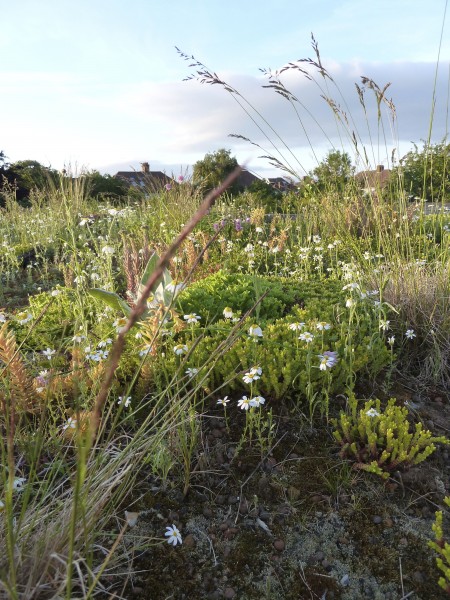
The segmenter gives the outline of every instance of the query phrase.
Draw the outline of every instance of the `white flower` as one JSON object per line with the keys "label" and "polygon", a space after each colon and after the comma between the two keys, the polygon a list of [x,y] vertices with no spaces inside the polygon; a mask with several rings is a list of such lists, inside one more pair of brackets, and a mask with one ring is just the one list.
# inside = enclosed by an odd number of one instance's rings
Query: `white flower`
{"label": "white flower", "polygon": [[120,405],[122,405],[123,404],[125,408],[129,408],[128,407],[131,403],[131,396],[126,397],[125,400],[123,396],[119,396],[117,404]]}
{"label": "white flower", "polygon": [[370,417],[375,417],[380,416],[380,412],[379,414],[374,408],[372,408],[366,411],[366,415]]}
{"label": "white flower", "polygon": [[65,425],[63,426],[63,430],[72,429],[76,429],[77,425],[77,421],[76,418],[70,417],[67,421]]}
{"label": "white flower", "polygon": [[199,370],[198,368],[189,368],[184,372],[191,378],[198,374]]}
{"label": "white flower", "polygon": [[109,246],[104,246],[102,249],[102,253],[108,255],[113,255],[115,251],[115,250],[113,247]]}
{"label": "white flower", "polygon": [[293,331],[298,331],[302,330],[305,325],[305,323],[303,322],[294,322],[289,324],[289,329]]}
{"label": "white flower", "polygon": [[331,327],[331,325],[329,323],[325,322],[318,322],[315,328],[321,331],[325,330],[329,330]]}
{"label": "white flower", "polygon": [[262,368],[259,366],[254,366],[250,368],[250,373],[259,375],[259,377],[262,373]]}
{"label": "white flower", "polygon": [[128,320],[126,317],[120,317],[113,322],[113,325],[116,329],[117,333],[121,333],[123,331]]}
{"label": "white flower", "polygon": [[227,395],[223,399],[219,399],[217,400],[217,404],[221,405],[225,408],[226,408],[226,404],[230,402],[230,401]]}
{"label": "white flower", "polygon": [[232,319],[234,315],[232,308],[229,307],[225,307],[225,308],[223,311],[224,318],[228,319]]}
{"label": "white flower", "polygon": [[250,336],[255,338],[259,337],[263,337],[263,334],[261,329],[259,325],[255,324],[254,324],[250,326],[249,330],[249,334]]}
{"label": "white flower", "polygon": [[184,344],[179,344],[175,346],[174,346],[173,350],[176,355],[180,355],[184,354],[188,352],[188,346]]}
{"label": "white flower", "polygon": [[54,289],[56,290],[52,290],[51,295],[52,297],[56,297],[57,296],[61,293],[60,290]]}
{"label": "white flower", "polygon": [[42,354],[49,360],[51,360],[53,355],[57,352],[53,349],[47,348],[46,350],[42,351]]}
{"label": "white flower", "polygon": [[82,341],[86,339],[86,336],[82,335],[75,335],[72,339],[73,342],[77,343],[81,343]]}
{"label": "white flower", "polygon": [[195,314],[196,313],[194,313],[190,314],[184,315],[184,319],[186,320],[188,324],[196,324],[201,318],[200,316]]}
{"label": "white flower", "polygon": [[183,290],[185,288],[185,284],[183,283],[177,284],[176,281],[172,281],[171,283],[167,285],[166,290],[175,295],[179,292]]}
{"label": "white flower", "polygon": [[312,237],[312,241],[315,243],[320,243],[321,241],[321,237],[319,235],[315,235]]}
{"label": "white flower", "polygon": [[18,477],[16,477],[13,481],[12,487],[13,485],[13,490],[18,491],[22,491],[24,483],[26,482],[26,478]]}
{"label": "white flower", "polygon": [[408,329],[405,333],[406,338],[411,340],[415,338],[416,336],[416,335],[413,329]]}
{"label": "white flower", "polygon": [[260,377],[258,373],[256,372],[250,371],[243,376],[243,381],[248,384],[250,384],[254,381],[258,380]]}
{"label": "white flower", "polygon": [[16,316],[17,322],[21,325],[25,324],[31,320],[33,319],[33,317],[31,313],[24,311],[20,311]]}
{"label": "white flower", "polygon": [[381,330],[386,331],[390,328],[390,321],[388,320],[380,320],[379,327]]}
{"label": "white flower", "polygon": [[247,396],[243,396],[238,402],[238,406],[242,409],[240,410],[246,410],[247,412],[251,405],[251,401]]}
{"label": "white flower", "polygon": [[320,360],[320,367],[319,365],[320,370],[326,371],[327,368],[330,369],[337,364],[338,360],[337,352],[327,351],[322,354],[319,354],[318,357]]}
{"label": "white flower", "polygon": [[139,355],[140,357],[147,356],[152,349],[152,345],[148,344],[144,346],[140,352],[139,350]]}
{"label": "white flower", "polygon": [[387,341],[390,346],[393,346],[395,341],[395,336],[390,336],[392,337],[389,337]]}
{"label": "white flower", "polygon": [[253,398],[252,398],[250,402],[250,405],[253,407],[258,407],[264,404],[265,403],[265,399],[261,396],[257,396]]}
{"label": "white flower", "polygon": [[258,233],[263,233],[263,228],[258,226],[258,227],[255,228],[255,232]]}
{"label": "white flower", "polygon": [[301,334],[300,335],[298,339],[299,339],[306,342],[307,343],[309,343],[313,341],[314,337],[310,332],[305,332]]}
{"label": "white flower", "polygon": [[351,298],[347,298],[346,300],[346,304],[345,304],[347,308],[349,308],[353,306],[354,304],[354,300]]}
{"label": "white flower", "polygon": [[171,527],[166,527],[166,531],[165,535],[168,539],[167,540],[168,543],[174,546],[178,544],[182,544],[182,539],[181,534],[178,528],[173,524]]}
{"label": "white flower", "polygon": [[6,317],[4,313],[0,313],[0,323],[5,323],[6,321]]}

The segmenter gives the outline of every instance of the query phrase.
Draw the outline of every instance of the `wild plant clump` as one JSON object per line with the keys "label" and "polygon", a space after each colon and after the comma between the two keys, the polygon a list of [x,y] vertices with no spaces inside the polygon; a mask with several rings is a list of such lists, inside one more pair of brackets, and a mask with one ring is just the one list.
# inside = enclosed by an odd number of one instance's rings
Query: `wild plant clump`
{"label": "wild plant clump", "polygon": [[[443,528],[443,511],[438,511],[436,514],[436,520],[432,527],[432,529],[435,534],[435,541],[430,541],[429,544],[430,548],[434,549],[439,555],[436,560],[436,563],[439,569],[443,573],[443,577],[440,577],[438,581],[440,587],[450,594],[450,544],[444,539]],[[447,506],[450,507],[450,497],[446,497],[444,501]]]}
{"label": "wild plant clump", "polygon": [[351,414],[341,412],[339,419],[332,419],[333,424],[336,429],[333,434],[341,448],[340,456],[354,461],[354,468],[377,474],[386,479],[395,471],[401,469],[405,470],[422,462],[432,454],[436,449],[435,443],[450,443],[448,439],[443,436],[434,437],[429,430],[424,430],[421,423],[414,424],[414,432],[410,432],[409,412],[407,408],[396,405],[396,398],[391,398],[382,412],[380,399],[366,401],[362,409],[358,411],[356,399],[351,402]]}

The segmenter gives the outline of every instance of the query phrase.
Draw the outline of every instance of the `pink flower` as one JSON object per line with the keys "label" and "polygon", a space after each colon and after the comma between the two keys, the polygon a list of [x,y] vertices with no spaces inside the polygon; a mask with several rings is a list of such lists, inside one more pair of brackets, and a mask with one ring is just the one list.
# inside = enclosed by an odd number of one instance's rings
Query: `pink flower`
{"label": "pink flower", "polygon": [[178,177],[178,181],[181,182],[185,181],[184,180],[184,176],[183,175],[179,175]]}
{"label": "pink flower", "polygon": [[169,191],[173,188],[172,187],[170,183],[166,183],[168,184],[164,184],[166,185],[164,186],[167,191]]}

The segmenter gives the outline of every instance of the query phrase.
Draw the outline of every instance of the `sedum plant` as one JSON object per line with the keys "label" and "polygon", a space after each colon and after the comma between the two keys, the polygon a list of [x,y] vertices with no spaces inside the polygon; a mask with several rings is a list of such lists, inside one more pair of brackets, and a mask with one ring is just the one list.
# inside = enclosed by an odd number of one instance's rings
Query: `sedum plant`
{"label": "sedum plant", "polygon": [[396,398],[390,398],[384,412],[381,408],[379,399],[366,401],[362,409],[358,410],[356,398],[351,401],[351,415],[341,411],[340,418],[331,420],[335,428],[333,435],[341,447],[340,456],[354,461],[354,468],[364,470],[378,475],[387,479],[393,471],[400,469],[407,469],[425,460],[436,450],[435,443],[450,443],[444,436],[434,437],[430,431],[424,430],[421,423],[415,424],[413,433],[410,429],[410,424],[407,417],[409,413],[407,408],[396,405]]}
{"label": "sedum plant", "polygon": [[[437,565],[439,569],[443,574],[443,577],[440,577],[438,581],[440,587],[450,594],[450,544],[444,540],[443,527],[443,511],[438,511],[436,514],[436,520],[432,527],[435,537],[435,541],[429,541],[429,547],[435,550],[439,555],[436,560]],[[448,495],[444,500],[445,504],[450,508],[450,498]]]}

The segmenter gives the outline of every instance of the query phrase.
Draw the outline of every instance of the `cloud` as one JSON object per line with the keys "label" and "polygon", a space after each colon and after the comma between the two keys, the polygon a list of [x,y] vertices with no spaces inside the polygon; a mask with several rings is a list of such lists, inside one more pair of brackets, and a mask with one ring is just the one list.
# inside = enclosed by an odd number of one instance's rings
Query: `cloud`
{"label": "cloud", "polygon": [[[282,82],[298,100],[292,105],[273,89],[263,88],[269,81],[262,76],[244,76],[233,73],[225,74],[224,79],[241,94],[229,94],[219,85],[202,85],[197,81],[162,83],[155,84],[146,82],[129,89],[115,99],[117,109],[155,126],[164,133],[159,141],[159,150],[162,156],[198,156],[221,147],[229,148],[243,156],[255,156],[266,153],[277,154],[272,142],[286,158],[289,154],[284,145],[314,162],[314,153],[334,146],[348,148],[354,134],[361,152],[364,145],[375,161],[382,160],[399,144],[402,150],[410,142],[428,138],[436,64],[409,62],[380,63],[355,62],[333,62],[327,66],[332,79],[324,79],[316,73],[312,82],[294,67],[281,75]],[[436,102],[433,127],[433,139],[440,142],[446,132],[446,96],[445,65],[442,65],[435,89]],[[386,89],[386,99],[393,102],[393,110],[386,102],[381,102],[382,122],[378,121],[377,101],[374,91],[360,82],[363,75],[377,83],[381,90],[387,82],[392,84]],[[241,134],[262,146],[264,150],[255,149],[251,144],[228,137],[230,133]],[[356,89],[356,82],[364,92],[364,110]],[[307,74],[315,70],[307,66]],[[306,68],[303,62],[297,67]]]}

